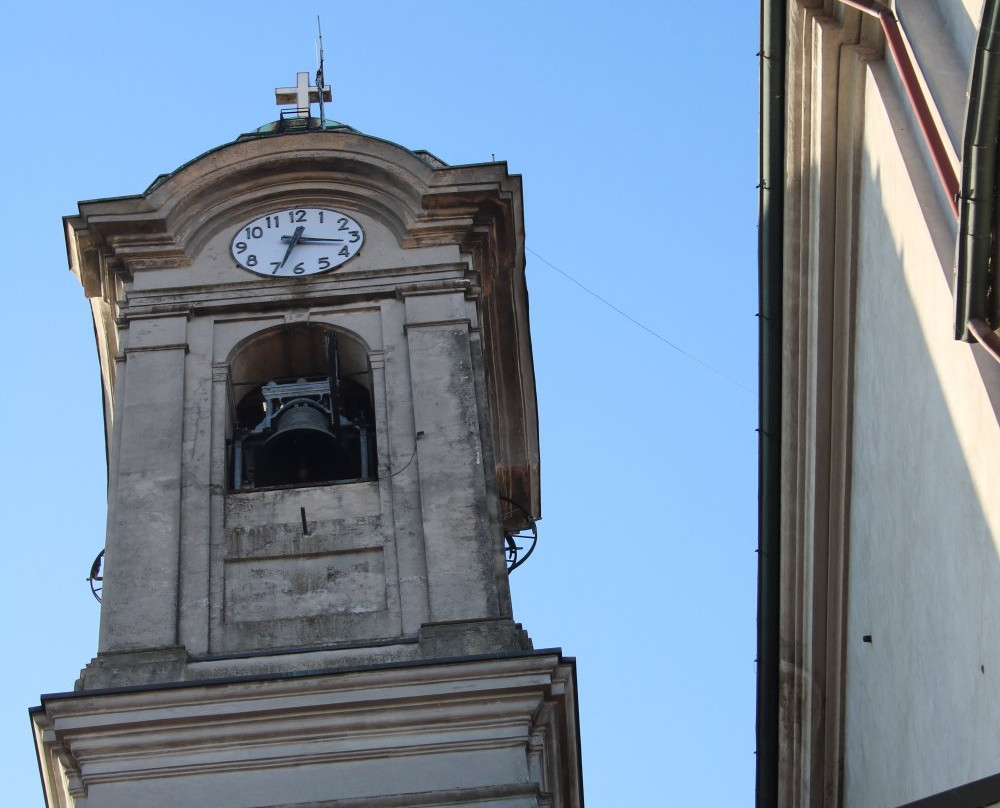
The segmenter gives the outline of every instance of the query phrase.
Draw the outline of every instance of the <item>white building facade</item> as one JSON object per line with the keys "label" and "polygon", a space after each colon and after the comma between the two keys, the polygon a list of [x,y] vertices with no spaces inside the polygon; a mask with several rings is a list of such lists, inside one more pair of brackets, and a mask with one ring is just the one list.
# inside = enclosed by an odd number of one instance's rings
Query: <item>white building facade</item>
{"label": "white building facade", "polygon": [[994,294],[997,102],[1000,80],[993,63],[997,3],[908,0],[888,9],[875,2],[774,2],[762,3],[761,296],[762,333],[760,645],[758,703],[758,805],[893,808],[921,800],[920,806],[984,806],[1000,802],[1000,612],[1000,371],[994,331],[1000,323]]}

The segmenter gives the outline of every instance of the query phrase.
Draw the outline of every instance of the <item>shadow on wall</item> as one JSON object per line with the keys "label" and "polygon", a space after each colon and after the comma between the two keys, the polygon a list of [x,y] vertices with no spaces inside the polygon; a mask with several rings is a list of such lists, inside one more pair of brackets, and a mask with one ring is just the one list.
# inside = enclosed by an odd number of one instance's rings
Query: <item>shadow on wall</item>
{"label": "shadow on wall", "polygon": [[996,392],[1000,387],[997,368],[968,360],[969,346],[951,340],[950,300],[915,298],[942,289],[934,250],[920,248],[920,228],[898,229],[925,199],[888,199],[894,186],[867,158],[861,177],[854,340],[853,418],[846,658],[845,804],[894,806],[995,773],[1000,749],[996,728],[1000,723],[1000,559],[997,551],[1000,504],[990,494],[989,482],[1000,479],[1000,433],[995,418],[986,417],[975,378]]}
{"label": "shadow on wall", "polygon": [[[884,70],[872,69],[872,76],[886,105],[886,114],[890,120],[892,135],[905,163],[908,176],[918,201],[918,210],[930,236],[943,278],[948,290],[948,307],[954,307],[955,231],[947,226],[939,184],[915,139],[917,126],[901,105],[892,103],[892,99],[898,99],[900,92]],[[1000,426],[1000,365],[977,344],[972,351],[981,378],[982,388],[991,404],[996,422]],[[975,32],[966,9],[955,9],[954,16],[959,17],[970,27],[967,33],[975,42]],[[870,167],[866,154],[864,160],[868,173],[877,188],[882,188],[881,175]],[[935,331],[934,338],[951,339],[952,322],[948,321],[942,331],[940,327]],[[880,195],[883,208],[893,208],[895,201],[887,191]],[[903,236],[896,232],[895,243],[900,244]],[[901,267],[903,258],[901,254],[897,257]],[[888,232],[891,228],[887,221],[884,226]],[[955,350],[958,354],[960,350],[956,342]]]}

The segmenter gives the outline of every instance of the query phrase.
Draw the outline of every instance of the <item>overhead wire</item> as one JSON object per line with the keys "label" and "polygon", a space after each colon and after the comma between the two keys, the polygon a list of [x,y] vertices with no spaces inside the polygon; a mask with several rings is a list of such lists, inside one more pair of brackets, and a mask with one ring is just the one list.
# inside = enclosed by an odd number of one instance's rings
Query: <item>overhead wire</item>
{"label": "overhead wire", "polygon": [[753,395],[754,391],[730,376],[682,348],[618,307],[562,269],[557,266],[535,251],[526,246],[526,251],[587,293],[624,318],[645,331],[656,339],[733,385]]}

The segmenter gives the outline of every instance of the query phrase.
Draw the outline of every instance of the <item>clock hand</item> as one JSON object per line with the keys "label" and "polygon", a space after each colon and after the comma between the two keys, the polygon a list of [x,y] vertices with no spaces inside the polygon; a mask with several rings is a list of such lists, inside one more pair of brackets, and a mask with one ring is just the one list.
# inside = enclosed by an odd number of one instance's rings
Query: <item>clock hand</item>
{"label": "clock hand", "polygon": [[302,234],[304,230],[304,225],[300,225],[295,230],[292,236],[289,237],[285,236],[282,237],[282,242],[288,241],[288,247],[279,267],[279,269],[283,267],[297,244],[300,242]]}
{"label": "clock hand", "polygon": [[[297,239],[296,243],[307,244],[334,243],[339,243],[345,241],[342,239],[315,237],[307,237],[303,236]],[[295,236],[282,236],[280,240],[284,243],[290,243]]]}

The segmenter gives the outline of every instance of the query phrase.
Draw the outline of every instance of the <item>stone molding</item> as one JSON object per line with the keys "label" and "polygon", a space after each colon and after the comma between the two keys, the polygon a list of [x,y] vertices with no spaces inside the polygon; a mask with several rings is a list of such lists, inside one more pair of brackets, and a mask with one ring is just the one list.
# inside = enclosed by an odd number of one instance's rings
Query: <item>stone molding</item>
{"label": "stone molding", "polygon": [[822,5],[798,1],[789,4],[783,297],[785,302],[782,369],[782,475],[779,700],[779,805],[804,806],[840,805],[843,752],[847,556],[849,540],[851,413],[857,229],[857,192],[862,153],[863,109],[868,61],[878,55],[867,43],[872,34],[855,11],[829,17]]}
{"label": "stone molding", "polygon": [[31,715],[51,808],[120,808],[137,805],[211,804],[217,808],[317,806],[396,805],[582,806],[576,715],[575,664],[555,650],[501,658],[391,666],[361,671],[233,680],[156,688],[133,688],[47,696]]}

